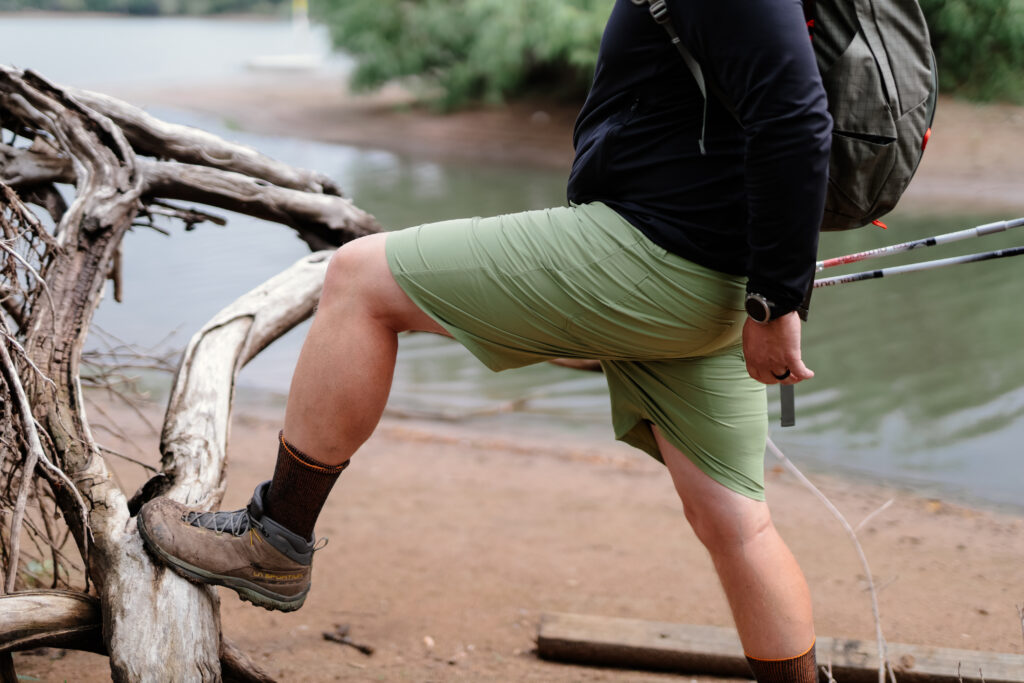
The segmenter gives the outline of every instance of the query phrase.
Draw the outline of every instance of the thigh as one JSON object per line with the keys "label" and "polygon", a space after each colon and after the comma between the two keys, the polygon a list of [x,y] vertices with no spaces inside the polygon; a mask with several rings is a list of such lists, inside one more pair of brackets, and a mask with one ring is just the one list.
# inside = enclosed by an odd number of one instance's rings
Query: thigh
{"label": "thigh", "polygon": [[395,280],[414,303],[494,370],[514,367],[553,357],[612,359],[675,358],[708,353],[738,341],[743,291],[742,279],[709,271],[660,249],[606,205],[596,204],[430,224],[388,235],[387,261]]}
{"label": "thigh", "polygon": [[579,340],[566,333],[570,322],[594,302],[589,289],[603,272],[606,283],[635,282],[643,278],[642,268],[621,263],[621,254],[635,248],[643,236],[607,207],[590,205],[426,224],[388,235],[386,248],[388,264],[395,280],[408,297],[435,321],[492,369],[499,370],[557,357],[591,357],[596,347],[588,340]]}

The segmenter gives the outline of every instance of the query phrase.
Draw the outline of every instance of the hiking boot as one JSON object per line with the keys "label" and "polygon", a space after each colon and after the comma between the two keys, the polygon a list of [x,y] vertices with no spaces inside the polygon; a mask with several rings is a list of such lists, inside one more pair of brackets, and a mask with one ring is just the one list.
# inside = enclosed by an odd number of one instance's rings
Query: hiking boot
{"label": "hiking boot", "polygon": [[293,611],[301,607],[309,590],[311,565],[314,548],[314,539],[303,539],[263,514],[264,500],[270,481],[259,484],[246,508],[231,512],[199,512],[166,498],[157,498],[145,504],[138,515],[138,529],[147,549],[175,572],[192,581],[224,586],[235,590],[242,599],[270,610]]}

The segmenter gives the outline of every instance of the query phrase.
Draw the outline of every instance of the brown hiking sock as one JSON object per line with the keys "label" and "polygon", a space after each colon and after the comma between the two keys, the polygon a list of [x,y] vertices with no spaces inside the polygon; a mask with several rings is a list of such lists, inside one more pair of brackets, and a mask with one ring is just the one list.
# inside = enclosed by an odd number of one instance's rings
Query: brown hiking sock
{"label": "brown hiking sock", "polygon": [[265,512],[268,517],[293,532],[305,538],[311,538],[316,520],[338,476],[348,465],[350,461],[334,466],[326,465],[315,460],[288,443],[281,432],[279,436],[279,452],[273,477],[265,502]]}
{"label": "brown hiking sock", "polygon": [[747,656],[747,661],[758,683],[816,683],[818,679],[815,654],[815,647],[813,643],[811,647],[801,655],[792,658],[777,660],[769,660],[757,659]]}

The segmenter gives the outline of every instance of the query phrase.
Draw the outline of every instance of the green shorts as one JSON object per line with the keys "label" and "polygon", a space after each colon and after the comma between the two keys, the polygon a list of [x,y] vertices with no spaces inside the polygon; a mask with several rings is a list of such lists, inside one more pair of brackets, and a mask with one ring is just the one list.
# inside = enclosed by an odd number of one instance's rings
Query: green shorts
{"label": "green shorts", "polygon": [[387,261],[397,282],[413,301],[493,371],[514,368],[557,357],[598,359],[609,384],[615,436],[661,460],[650,426],[657,425],[665,437],[714,480],[750,498],[764,500],[763,465],[767,427],[765,387],[748,376],[741,348],[745,278],[712,271],[659,248],[605,204],[594,203],[570,207],[428,224],[388,234],[386,245]]}

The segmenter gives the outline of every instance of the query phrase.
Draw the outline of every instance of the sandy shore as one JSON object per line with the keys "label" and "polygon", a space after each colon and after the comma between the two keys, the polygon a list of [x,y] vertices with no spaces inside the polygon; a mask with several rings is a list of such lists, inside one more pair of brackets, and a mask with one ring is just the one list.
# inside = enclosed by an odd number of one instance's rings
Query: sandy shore
{"label": "sandy shore", "polygon": [[[223,632],[282,681],[656,681],[675,677],[560,665],[540,661],[532,651],[540,613],[554,611],[730,626],[729,613],[706,554],[687,527],[665,470],[647,457],[597,434],[585,441],[539,441],[510,434],[483,436],[457,427],[387,419],[342,478],[317,528],[331,543],[316,555],[312,596],[303,610],[287,616],[254,608],[222,591]],[[854,525],[891,499],[893,504],[859,531],[880,591],[882,626],[890,641],[1024,654],[1019,606],[1023,604],[1024,518],[915,497],[904,492],[815,476],[817,482]],[[457,157],[568,168],[573,108],[530,105],[467,112],[444,118],[408,107],[401,92],[353,99],[337,83],[270,79],[254,86],[118,94],[141,104],[173,105],[211,113],[254,131],[305,136],[432,157]],[[908,200],[934,207],[971,202],[988,206],[1023,207],[1024,117],[1017,109],[943,101],[930,149]],[[823,635],[872,639],[875,630],[862,570],[848,537],[815,498],[777,467],[770,472],[768,492],[776,522],[806,572],[814,597],[818,632]],[[257,483],[271,474],[278,420],[241,415],[234,418],[225,509],[242,506]],[[19,673],[42,680],[104,681],[109,675],[104,657],[51,651],[15,656]],[[132,422],[138,446],[114,442],[109,445],[155,465],[156,437]],[[375,647],[372,657],[321,638],[338,624],[350,624],[352,639]],[[113,463],[129,494],[144,480],[140,469]]]}
{"label": "sandy shore", "polygon": [[[540,614],[553,611],[728,626],[731,620],[708,557],[686,525],[666,471],[646,456],[595,434],[585,441],[559,442],[471,432],[459,427],[388,419],[358,455],[327,504],[317,531],[331,542],[316,555],[312,596],[301,611],[287,615],[260,610],[221,590],[224,633],[281,681],[671,681],[671,676],[571,666],[540,661],[532,650]],[[1017,605],[1024,604],[1020,570],[1024,563],[1024,519],[915,497],[904,492],[815,476],[815,480],[854,525],[891,499],[892,505],[870,520],[859,533],[878,585],[883,628],[889,641],[1013,653],[1024,653]],[[814,596],[817,630],[822,635],[873,639],[874,625],[864,575],[850,540],[821,504],[790,476],[773,467],[767,489],[777,524],[804,568]],[[272,472],[277,421],[237,415],[233,425],[225,509],[242,507],[256,484]],[[19,673],[47,681],[104,681],[109,675],[105,657],[52,650],[15,656]],[[156,465],[156,437],[125,417],[138,445],[112,441],[110,446]],[[321,638],[339,624],[349,624],[352,638],[376,649],[372,657]],[[112,461],[126,490],[132,492],[144,479],[141,469]]]}

